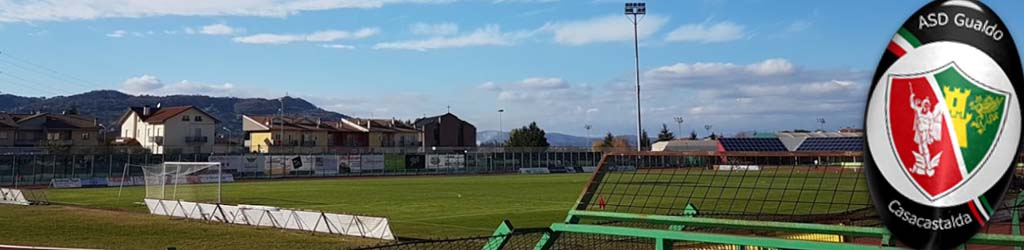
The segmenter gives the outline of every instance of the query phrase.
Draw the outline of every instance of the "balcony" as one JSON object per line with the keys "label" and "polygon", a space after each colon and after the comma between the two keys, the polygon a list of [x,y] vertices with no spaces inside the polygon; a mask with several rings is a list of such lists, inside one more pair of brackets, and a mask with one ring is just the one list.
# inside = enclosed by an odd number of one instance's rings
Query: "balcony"
{"label": "balcony", "polygon": [[68,146],[73,145],[73,141],[71,140],[47,140],[46,143],[47,145],[56,146]]}
{"label": "balcony", "polygon": [[302,147],[315,147],[317,146],[317,142],[315,141],[302,141],[301,144]]}
{"label": "balcony", "polygon": [[199,144],[206,143],[209,141],[207,136],[189,136],[185,138],[186,143],[192,144],[193,143]]}
{"label": "balcony", "polygon": [[151,142],[156,144],[162,146],[164,142],[164,137],[162,136],[151,136],[149,139]]}

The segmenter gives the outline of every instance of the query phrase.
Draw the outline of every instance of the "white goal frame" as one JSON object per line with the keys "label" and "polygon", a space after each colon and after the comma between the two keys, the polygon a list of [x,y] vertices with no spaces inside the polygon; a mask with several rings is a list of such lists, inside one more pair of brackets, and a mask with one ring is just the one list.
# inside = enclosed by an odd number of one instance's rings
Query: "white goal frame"
{"label": "white goal frame", "polygon": [[[222,198],[223,192],[222,186],[223,178],[223,163],[219,162],[164,162],[159,164],[162,168],[162,172],[167,172],[167,165],[170,164],[181,166],[216,166],[217,170],[217,204],[223,204]],[[118,192],[118,198],[120,198],[122,193],[125,181],[126,180],[129,168],[133,166],[141,168],[146,167],[142,165],[134,165],[126,163],[123,169],[121,181]],[[178,179],[176,176],[172,193],[172,197],[176,198]],[[166,182],[161,187],[161,199],[166,198]],[[146,182],[147,194],[148,192],[149,184]],[[150,166],[154,166],[158,164],[148,165]]]}

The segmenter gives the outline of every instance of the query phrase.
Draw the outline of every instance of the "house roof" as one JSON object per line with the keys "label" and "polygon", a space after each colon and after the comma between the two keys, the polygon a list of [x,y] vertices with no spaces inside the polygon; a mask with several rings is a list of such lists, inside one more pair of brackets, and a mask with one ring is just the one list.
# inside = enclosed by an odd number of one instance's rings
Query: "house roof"
{"label": "house roof", "polygon": [[17,128],[18,126],[14,119],[10,114],[4,113],[0,113],[0,128],[9,128],[14,129],[12,128]]}
{"label": "house roof", "polygon": [[434,116],[421,118],[414,120],[413,125],[417,128],[421,128],[428,124],[433,124],[440,123],[443,117],[449,116],[463,123],[464,124],[476,128],[472,124],[466,121],[451,113],[445,113],[445,114]]}
{"label": "house roof", "polygon": [[363,119],[355,118],[346,120],[372,132],[395,133],[418,133],[420,131],[411,125],[404,122],[393,119]]}
{"label": "house roof", "polygon": [[277,130],[300,131],[325,131],[329,132],[338,131],[328,122],[320,122],[320,124],[305,118],[299,117],[289,117],[279,118],[281,117],[267,115],[263,116],[250,116],[246,115],[245,117],[261,125],[268,129],[265,131]]}
{"label": "house roof", "polygon": [[16,125],[13,127],[21,127],[21,124],[37,119],[45,119],[42,126],[49,129],[98,129],[99,127],[97,120],[93,117],[81,115],[66,114],[36,113],[34,114],[4,114],[4,120],[10,120],[11,122],[0,121],[1,126],[5,126]]}
{"label": "house roof", "polygon": [[174,107],[156,108],[150,107],[150,115],[143,115],[145,107],[130,107],[128,112],[127,112],[119,119],[119,123],[123,123],[128,118],[130,114],[134,113],[140,117],[144,122],[152,124],[161,124],[181,113],[191,110],[195,110],[211,118],[215,122],[219,124],[220,120],[201,109],[191,106],[178,106]]}

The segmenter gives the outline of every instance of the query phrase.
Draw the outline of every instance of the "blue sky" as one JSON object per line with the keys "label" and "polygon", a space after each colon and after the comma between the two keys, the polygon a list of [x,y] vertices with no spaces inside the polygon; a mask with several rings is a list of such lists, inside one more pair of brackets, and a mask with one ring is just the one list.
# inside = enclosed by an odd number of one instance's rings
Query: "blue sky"
{"label": "blue sky", "polygon": [[[504,109],[503,129],[535,121],[550,131],[585,135],[584,124],[592,124],[594,136],[607,132],[626,134],[635,132],[633,88],[632,29],[622,12],[622,1],[492,0],[384,0],[370,1],[324,0],[151,1],[143,0],[103,1],[0,1],[0,92],[34,96],[68,95],[95,89],[114,89],[136,94],[191,94],[273,98],[287,94],[308,99],[321,107],[353,116],[408,119],[443,113],[450,104],[452,112],[476,124],[480,130],[498,130],[497,108]],[[768,131],[799,128],[815,129],[817,117],[825,117],[827,130],[860,124],[869,75],[896,28],[925,1],[824,1],[698,0],[647,2],[649,15],[641,21],[641,63],[645,128],[653,135],[663,122],[675,131],[674,116],[685,116],[684,131],[703,131],[705,123],[726,134],[749,130]],[[1024,17],[1012,15],[1024,7],[1020,1],[987,1],[1007,23],[1012,34],[1021,34]],[[40,65],[50,70],[25,70],[24,64]]]}

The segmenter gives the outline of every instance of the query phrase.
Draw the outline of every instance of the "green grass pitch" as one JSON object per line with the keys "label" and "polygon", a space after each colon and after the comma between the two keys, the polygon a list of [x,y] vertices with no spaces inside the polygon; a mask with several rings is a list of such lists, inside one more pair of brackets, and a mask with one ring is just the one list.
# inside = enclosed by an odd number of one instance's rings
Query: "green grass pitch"
{"label": "green grass pitch", "polygon": [[[504,218],[510,219],[518,227],[544,227],[562,219],[578,197],[579,192],[589,178],[589,174],[555,174],[551,175],[521,175],[343,178],[334,179],[254,181],[224,184],[224,203],[233,204],[241,203],[390,217],[393,231],[400,237],[423,238],[465,237],[490,234]],[[182,249],[222,248],[255,249],[248,247],[259,242],[280,241],[285,243],[269,246],[338,249],[373,242],[356,238],[266,229],[254,229],[250,227],[177,220],[148,215],[144,205],[138,204],[144,196],[145,187],[126,187],[121,199],[117,198],[118,188],[49,189],[48,194],[50,201],[71,205],[75,207],[51,206],[23,207],[0,205],[0,244],[14,244],[134,249],[145,248],[151,249],[174,245]],[[262,237],[259,241],[249,242],[246,237]],[[245,231],[241,238],[226,236]],[[63,225],[73,225],[75,230],[62,229]],[[210,235],[191,231],[192,226],[197,229]],[[307,245],[287,245],[304,241]],[[61,232],[68,238],[48,232]]]}
{"label": "green grass pitch", "polygon": [[[504,219],[510,219],[517,228],[543,227],[564,220],[567,211],[572,207],[591,174],[448,176],[265,180],[224,184],[224,203],[265,205],[340,213],[389,217],[396,236],[409,238],[446,238],[487,235]],[[183,249],[240,249],[273,248],[334,249],[377,243],[367,239],[174,219],[148,215],[144,205],[139,204],[145,193],[145,187],[126,187],[121,199],[117,198],[118,188],[50,189],[48,194],[51,201],[69,205],[24,207],[0,205],[0,244],[12,244],[119,249],[155,249],[173,245]],[[778,205],[761,202],[747,204],[714,202],[715,198],[723,200],[769,198],[784,201],[822,202],[836,198],[834,190],[862,189],[864,184],[827,173],[797,173],[775,170],[740,172],[697,170],[667,175],[643,171],[608,174],[606,181],[620,182],[619,191],[655,194],[664,193],[692,196],[700,195],[702,199],[693,201],[709,210],[755,213],[751,205]],[[658,207],[675,207],[660,199],[645,201]],[[781,190],[762,194],[756,193],[769,188]],[[620,197],[608,196],[611,202],[620,203]],[[608,185],[598,192],[610,192]],[[648,213],[665,213],[656,209]],[[790,211],[797,207],[781,207]]]}

